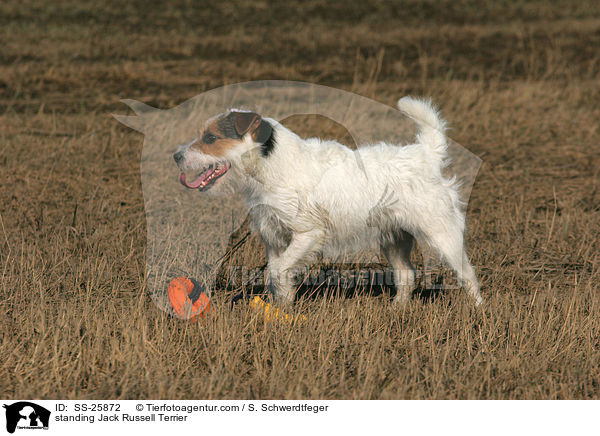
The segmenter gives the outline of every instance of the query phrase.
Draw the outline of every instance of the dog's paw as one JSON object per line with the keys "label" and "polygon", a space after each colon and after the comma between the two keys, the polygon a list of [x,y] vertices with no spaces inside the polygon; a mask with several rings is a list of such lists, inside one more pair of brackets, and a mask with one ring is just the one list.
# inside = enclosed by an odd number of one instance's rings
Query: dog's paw
{"label": "dog's paw", "polygon": [[402,307],[408,305],[410,302],[412,297],[412,293],[398,293],[394,298],[392,303],[394,307]]}
{"label": "dog's paw", "polygon": [[293,292],[286,292],[278,291],[274,293],[274,299],[278,306],[291,306],[294,301],[295,293]]}
{"label": "dog's paw", "polygon": [[474,297],[476,307],[480,307],[484,306],[485,302],[485,301],[481,295],[478,295]]}

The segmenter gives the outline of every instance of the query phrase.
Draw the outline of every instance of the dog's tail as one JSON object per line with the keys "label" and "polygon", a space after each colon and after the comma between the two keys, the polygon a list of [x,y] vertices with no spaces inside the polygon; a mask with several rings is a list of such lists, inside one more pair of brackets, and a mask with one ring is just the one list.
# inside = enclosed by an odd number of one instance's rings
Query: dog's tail
{"label": "dog's tail", "polygon": [[446,121],[441,117],[439,112],[433,105],[430,99],[425,100],[423,99],[412,98],[407,96],[400,99],[397,104],[398,109],[415,121],[419,127],[419,131],[417,135],[417,142],[426,146],[431,152],[442,160],[446,157],[447,143],[445,132],[446,130]]}

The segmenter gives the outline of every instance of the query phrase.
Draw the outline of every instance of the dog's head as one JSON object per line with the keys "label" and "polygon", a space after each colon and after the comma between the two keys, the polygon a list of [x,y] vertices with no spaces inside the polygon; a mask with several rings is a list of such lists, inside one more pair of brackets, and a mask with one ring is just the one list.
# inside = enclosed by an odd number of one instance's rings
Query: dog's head
{"label": "dog's head", "polygon": [[[181,171],[180,182],[188,188],[206,191],[224,183],[233,174],[243,172],[242,163],[244,155],[259,153],[265,156],[269,154],[273,146],[273,128],[270,123],[254,112],[233,109],[208,120],[200,136],[186,146],[180,146],[174,156],[175,161]],[[189,181],[186,172],[194,172],[194,179]]]}

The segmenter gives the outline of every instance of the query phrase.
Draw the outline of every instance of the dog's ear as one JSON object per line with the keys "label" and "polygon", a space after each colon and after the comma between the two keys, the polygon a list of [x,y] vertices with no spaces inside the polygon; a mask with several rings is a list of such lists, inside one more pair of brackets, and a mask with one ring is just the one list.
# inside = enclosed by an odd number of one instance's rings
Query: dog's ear
{"label": "dog's ear", "polygon": [[257,113],[251,112],[242,112],[234,111],[229,115],[232,119],[237,134],[242,137],[247,133],[251,133],[253,140],[258,143],[263,144],[268,140],[272,132],[272,128],[270,124],[262,119]]}
{"label": "dog's ear", "polygon": [[251,112],[246,112],[232,111],[229,115],[230,119],[232,120],[237,134],[241,137],[245,135],[249,131],[253,128],[257,128],[256,124],[260,121],[260,117],[257,113]]}

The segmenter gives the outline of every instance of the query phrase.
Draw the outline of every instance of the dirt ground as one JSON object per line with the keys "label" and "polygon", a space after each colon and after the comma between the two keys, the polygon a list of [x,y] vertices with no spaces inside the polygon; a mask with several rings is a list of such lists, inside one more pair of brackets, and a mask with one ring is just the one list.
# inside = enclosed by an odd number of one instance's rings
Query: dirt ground
{"label": "dirt ground", "polygon": [[[0,3],[0,311],[0,397],[29,398],[306,399],[587,399],[600,397],[600,177],[600,8],[597,1],[473,1],[339,2],[312,0],[295,5],[254,0],[233,3],[180,1],[76,2],[8,1]],[[209,89],[238,82],[263,79],[286,79],[312,82],[355,92],[389,105],[406,94],[433,97],[450,123],[450,136],[484,160],[468,206],[468,248],[488,304],[477,310],[461,292],[445,292],[432,299],[415,298],[405,309],[391,307],[389,295],[324,296],[299,300],[291,310],[308,318],[297,324],[266,323],[243,299],[232,307],[230,293],[215,293],[212,314],[200,322],[184,322],[156,308],[145,288],[146,225],[140,178],[142,135],[118,123],[110,113],[129,113],[119,99],[132,98],[167,109]]]}

